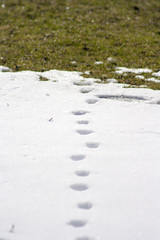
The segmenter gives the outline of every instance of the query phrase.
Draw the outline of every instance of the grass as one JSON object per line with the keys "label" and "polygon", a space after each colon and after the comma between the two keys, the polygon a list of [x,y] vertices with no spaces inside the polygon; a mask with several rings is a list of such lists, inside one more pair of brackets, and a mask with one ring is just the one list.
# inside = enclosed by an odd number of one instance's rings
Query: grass
{"label": "grass", "polygon": [[42,81],[49,81],[50,79],[43,76],[39,75],[39,80]]}
{"label": "grass", "polygon": [[[119,82],[127,83],[138,86],[144,84],[154,89],[160,89],[160,83],[150,83],[143,80],[137,79],[132,75],[117,75],[115,72],[115,66],[122,66],[132,68],[149,68],[155,71],[159,71],[160,57],[160,4],[159,0],[137,0],[133,1],[123,0],[31,0],[2,0],[0,7],[0,65],[6,65],[15,71],[26,70],[44,71],[53,69],[79,71],[83,72],[90,71],[89,77],[100,78],[104,83],[106,78],[111,78],[115,77]],[[104,64],[95,65],[95,61],[102,61]],[[112,60],[107,60],[112,56]]]}

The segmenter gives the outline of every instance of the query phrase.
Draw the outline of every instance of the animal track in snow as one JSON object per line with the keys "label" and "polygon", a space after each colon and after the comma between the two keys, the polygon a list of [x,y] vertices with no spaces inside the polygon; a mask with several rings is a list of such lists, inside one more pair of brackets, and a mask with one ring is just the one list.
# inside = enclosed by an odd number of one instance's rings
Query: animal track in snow
{"label": "animal track in snow", "polygon": [[78,154],[80,155],[72,155],[71,158],[73,161],[79,161],[83,160],[86,156],[82,154]]}
{"label": "animal track in snow", "polygon": [[89,80],[76,80],[72,83],[75,85],[80,86],[89,86],[93,84],[93,81]]}
{"label": "animal track in snow", "polygon": [[99,143],[95,142],[90,142],[86,143],[86,146],[89,148],[98,148],[99,147]]}
{"label": "animal track in snow", "polygon": [[88,111],[82,110],[79,110],[71,112],[74,114],[72,115],[84,115],[90,112]]}
{"label": "animal track in snow", "polygon": [[84,125],[90,124],[89,123],[89,121],[85,120],[81,120],[76,122],[79,124]]}
{"label": "animal track in snow", "polygon": [[89,104],[94,104],[98,102],[98,100],[96,99],[89,99],[85,101]]}
{"label": "animal track in snow", "polygon": [[73,190],[78,191],[84,191],[88,189],[88,186],[85,184],[79,183],[75,183],[77,184],[73,184],[70,186]]}
{"label": "animal track in snow", "polygon": [[93,133],[93,131],[92,130],[80,129],[81,130],[77,130],[77,134],[78,133],[81,135],[87,135]]}
{"label": "animal track in snow", "polygon": [[81,177],[85,177],[89,176],[90,172],[85,170],[79,170],[75,172],[76,175]]}
{"label": "animal track in snow", "polygon": [[75,239],[77,240],[93,240],[95,239],[85,236],[83,237],[79,237]]}
{"label": "animal track in snow", "polygon": [[156,101],[153,101],[149,103],[151,104],[155,104],[160,105],[160,100]]}
{"label": "animal track in snow", "polygon": [[87,210],[91,209],[93,205],[91,202],[82,202],[84,203],[79,203],[78,206],[78,208],[82,209]]}
{"label": "animal track in snow", "polygon": [[100,94],[95,96],[101,99],[109,99],[118,100],[131,101],[135,100],[139,101],[146,100],[148,99],[141,96],[124,95],[114,95],[104,94]]}
{"label": "animal track in snow", "polygon": [[82,227],[86,225],[87,221],[85,220],[78,220],[74,219],[76,220],[72,220],[69,222],[69,226],[70,225],[74,227]]}
{"label": "animal track in snow", "polygon": [[90,87],[86,88],[81,88],[80,92],[86,94],[84,93],[88,93],[94,90],[94,88],[88,88]]}

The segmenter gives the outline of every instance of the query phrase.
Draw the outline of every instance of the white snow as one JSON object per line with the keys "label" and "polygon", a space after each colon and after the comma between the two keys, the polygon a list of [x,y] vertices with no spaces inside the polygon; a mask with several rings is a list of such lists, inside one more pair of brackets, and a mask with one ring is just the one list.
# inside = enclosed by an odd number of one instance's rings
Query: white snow
{"label": "white snow", "polygon": [[0,72],[10,72],[12,70],[10,69],[9,68],[4,66],[0,66]]}
{"label": "white snow", "polygon": [[146,81],[157,82],[155,83],[160,83],[160,80],[157,79],[153,77],[151,78],[146,79]]}
{"label": "white snow", "polygon": [[121,67],[117,67],[116,69],[116,73],[120,74],[127,73],[133,73],[137,74],[146,73],[150,73],[153,71],[150,69],[146,68],[142,69],[144,68],[136,68],[138,69],[131,68]]}
{"label": "white snow", "polygon": [[112,57],[110,57],[106,59],[110,62],[114,61],[116,60]]}
{"label": "white snow", "polygon": [[145,77],[141,75],[136,75],[135,78],[141,79],[145,79]]}
{"label": "white snow", "polygon": [[116,83],[119,82],[115,79],[106,79],[106,82],[109,83]]}
{"label": "white snow", "polygon": [[[84,79],[78,72],[52,71],[41,73],[28,71],[0,73],[0,240],[108,240],[115,240],[119,239],[128,240],[160,240],[160,152],[159,148],[160,142],[160,92],[147,89],[124,88],[125,85],[115,83],[99,84],[93,79]],[[39,81],[39,75],[49,78],[50,81]]]}
{"label": "white snow", "polygon": [[152,73],[152,75],[156,77],[160,77],[160,71],[159,71],[155,73]]}
{"label": "white snow", "polygon": [[97,61],[96,60],[95,65],[100,65],[104,63],[101,61]]}

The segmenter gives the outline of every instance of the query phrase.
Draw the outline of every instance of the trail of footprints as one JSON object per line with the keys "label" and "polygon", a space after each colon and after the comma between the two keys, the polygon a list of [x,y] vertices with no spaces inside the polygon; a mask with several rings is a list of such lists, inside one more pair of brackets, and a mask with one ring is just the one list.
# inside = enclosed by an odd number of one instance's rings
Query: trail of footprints
{"label": "trail of footprints", "polygon": [[[90,121],[81,118],[83,117],[90,113],[89,111],[81,110],[76,110],[71,113],[75,116],[77,125],[81,126],[81,128],[76,130],[77,134],[82,135],[88,135],[94,133],[92,130],[83,128],[83,126],[89,125]],[[70,187],[73,191],[84,192],[82,191],[86,191],[90,188],[89,187],[86,183],[81,183],[81,181],[77,183],[73,183]],[[86,226],[88,221],[84,219],[72,219],[68,224],[72,226],[72,227],[79,228],[84,227]],[[82,81],[82,85],[80,82],[76,82],[75,85],[80,86],[86,86],[80,89],[81,94],[85,94],[89,93],[95,89],[91,87],[87,87],[92,84],[90,82],[85,84]],[[77,203],[77,207],[83,211],[89,210],[93,208],[93,203],[88,201],[85,201],[85,198],[84,201],[85,202],[81,202]],[[75,171],[75,175],[79,177],[79,179],[86,178],[91,174],[89,170],[84,169]],[[76,155],[71,155],[70,158],[73,161],[85,161],[87,156],[79,153]],[[87,142],[85,143],[85,147],[86,147],[92,150],[92,149],[96,149],[99,147],[99,143],[94,141],[92,142]],[[98,101],[99,100],[90,98],[86,100],[87,105],[88,104],[94,104],[98,102]],[[83,237],[78,237],[74,240],[93,240],[95,239],[88,237],[90,236],[81,236]],[[78,162],[77,165],[78,167]]]}

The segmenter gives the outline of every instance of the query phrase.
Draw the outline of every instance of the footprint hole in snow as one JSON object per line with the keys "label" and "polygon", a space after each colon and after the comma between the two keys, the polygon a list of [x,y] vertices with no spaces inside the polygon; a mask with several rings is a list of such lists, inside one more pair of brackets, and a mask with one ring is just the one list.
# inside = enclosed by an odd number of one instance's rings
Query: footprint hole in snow
{"label": "footprint hole in snow", "polygon": [[76,175],[81,177],[85,177],[89,176],[90,172],[85,170],[79,170],[75,172]]}
{"label": "footprint hole in snow", "polygon": [[77,130],[77,134],[78,133],[81,135],[87,135],[93,133],[93,131],[92,130],[80,129],[81,130]]}
{"label": "footprint hole in snow", "polygon": [[77,121],[78,124],[85,125],[89,124],[89,121],[85,120],[80,120],[82,121]]}
{"label": "footprint hole in snow", "polygon": [[93,81],[87,80],[76,80],[72,83],[75,85],[80,86],[89,86],[93,84]]}
{"label": "footprint hole in snow", "polygon": [[146,100],[148,99],[142,96],[138,96],[126,95],[115,95],[103,94],[99,94],[101,95],[97,95],[95,96],[101,99],[109,99],[118,100],[131,101],[135,100],[139,101]]}
{"label": "footprint hole in snow", "polygon": [[87,236],[82,236],[84,237],[79,237],[75,239],[77,240],[94,240],[94,238],[91,238]]}
{"label": "footprint hole in snow", "polygon": [[69,222],[69,226],[70,225],[74,227],[82,227],[86,225],[87,223],[87,221],[85,220],[78,220],[74,219],[76,220],[72,220]]}
{"label": "footprint hole in snow", "polygon": [[86,102],[89,104],[94,104],[98,102],[98,100],[96,99],[88,99]]}
{"label": "footprint hole in snow", "polygon": [[90,142],[85,145],[89,148],[98,148],[99,147],[99,143],[95,142]]}
{"label": "footprint hole in snow", "polygon": [[80,203],[78,204],[78,208],[82,209],[87,210],[91,209],[93,205],[91,202],[83,202],[85,203]]}
{"label": "footprint hole in snow", "polygon": [[80,92],[86,94],[84,93],[88,93],[94,90],[94,88],[81,88]]}
{"label": "footprint hole in snow", "polygon": [[79,191],[84,191],[88,189],[88,186],[86,184],[78,183],[77,184],[73,184],[70,186],[72,190]]}
{"label": "footprint hole in snow", "polygon": [[74,114],[72,115],[84,115],[90,112],[88,111],[82,110],[79,110],[71,112]]}
{"label": "footprint hole in snow", "polygon": [[71,158],[73,161],[79,161],[83,160],[86,156],[82,154],[78,154],[80,155],[72,155]]}
{"label": "footprint hole in snow", "polygon": [[149,103],[151,104],[155,104],[160,105],[160,100],[152,102]]}

